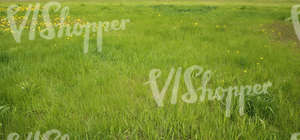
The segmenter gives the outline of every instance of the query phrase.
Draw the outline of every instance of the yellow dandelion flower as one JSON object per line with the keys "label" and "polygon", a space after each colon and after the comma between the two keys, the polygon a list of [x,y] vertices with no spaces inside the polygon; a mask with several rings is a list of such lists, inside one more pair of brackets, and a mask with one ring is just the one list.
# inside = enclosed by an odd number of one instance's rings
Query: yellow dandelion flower
{"label": "yellow dandelion flower", "polygon": [[261,57],[259,58],[262,60],[265,58]]}
{"label": "yellow dandelion flower", "polygon": [[247,72],[246,68],[243,72],[246,73],[247,73]]}
{"label": "yellow dandelion flower", "polygon": [[238,50],[235,52],[238,54],[241,52]]}

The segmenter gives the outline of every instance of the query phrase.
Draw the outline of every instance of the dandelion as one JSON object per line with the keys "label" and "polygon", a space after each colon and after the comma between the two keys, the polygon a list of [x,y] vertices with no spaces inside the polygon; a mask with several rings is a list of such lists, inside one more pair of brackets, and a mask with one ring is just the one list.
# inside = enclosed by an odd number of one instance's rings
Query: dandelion
{"label": "dandelion", "polygon": [[159,13],[158,16],[161,16]]}
{"label": "dandelion", "polygon": [[247,72],[246,68],[243,72],[246,73],[247,73]]}
{"label": "dandelion", "polygon": [[261,57],[260,56],[260,60],[263,60],[265,58]]}
{"label": "dandelion", "polygon": [[217,25],[216,24],[216,28],[219,28],[221,26]]}
{"label": "dandelion", "polygon": [[196,22],[193,24],[196,26],[199,24]]}
{"label": "dandelion", "polygon": [[235,52],[238,54],[241,52],[238,50]]}
{"label": "dandelion", "polygon": [[261,63],[258,62],[255,64],[259,65]]}

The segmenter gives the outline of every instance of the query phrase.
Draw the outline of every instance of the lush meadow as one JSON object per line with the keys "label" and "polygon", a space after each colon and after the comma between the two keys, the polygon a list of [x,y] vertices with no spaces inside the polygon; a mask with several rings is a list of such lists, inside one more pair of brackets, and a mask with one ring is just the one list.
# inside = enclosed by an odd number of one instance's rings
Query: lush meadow
{"label": "lush meadow", "polygon": [[[51,129],[56,129],[68,134],[73,139],[229,139],[290,139],[292,133],[300,132],[300,43],[297,38],[291,22],[289,19],[291,6],[297,3],[283,2],[194,2],[171,2],[167,1],[145,2],[83,2],[62,2],[62,6],[67,6],[71,9],[68,20],[69,24],[104,21],[131,19],[124,30],[114,30],[108,27],[108,31],[103,31],[103,48],[101,53],[96,52],[96,33],[91,34],[89,53],[83,54],[83,36],[77,36],[57,38],[50,40],[43,39],[37,34],[35,40],[29,40],[30,18],[22,34],[21,43],[16,43],[12,35],[7,19],[7,7],[12,4],[18,4],[25,9],[17,14],[17,20],[22,20],[29,2],[1,2],[0,7],[0,120],[0,139],[6,139],[7,135],[13,132],[19,133],[22,140],[30,132],[40,131],[44,132]],[[162,70],[162,76],[157,80],[161,90],[172,67],[176,68],[182,67],[183,71],[192,65],[198,65],[213,72],[211,79],[208,84],[209,88],[261,84],[268,81],[273,82],[268,94],[245,97],[245,115],[240,116],[238,109],[238,99],[234,97],[230,117],[225,117],[225,100],[219,101],[206,101],[188,104],[180,100],[174,105],[170,103],[173,82],[167,91],[163,107],[158,107],[154,99],[149,85],[144,85],[149,79],[149,72],[154,68]],[[178,98],[187,91],[183,78],[180,79]],[[52,23],[59,23],[59,13],[51,13]],[[194,84],[197,88],[201,82],[200,78],[194,77]],[[45,25],[41,19],[38,23],[38,31],[44,28]]]}

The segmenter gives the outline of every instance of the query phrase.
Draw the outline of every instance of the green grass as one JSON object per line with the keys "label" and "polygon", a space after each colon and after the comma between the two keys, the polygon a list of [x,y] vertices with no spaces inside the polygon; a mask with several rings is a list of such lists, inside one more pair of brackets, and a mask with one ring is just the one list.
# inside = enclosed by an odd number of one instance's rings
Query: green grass
{"label": "green grass", "polygon": [[[1,134],[1,139],[5,139],[9,133],[18,132],[23,140],[29,132],[39,131],[44,132],[51,129],[57,129],[64,133],[68,133],[72,139],[203,139],[290,139],[291,134],[300,131],[300,44],[296,37],[291,23],[284,20],[290,16],[290,3],[248,3],[236,2],[232,3],[220,2],[175,2],[132,2],[128,3],[72,2],[63,3],[64,7],[69,5],[71,18],[86,21],[110,21],[114,19],[131,19],[125,31],[104,32],[104,41],[102,53],[96,53],[96,36],[92,36],[88,54],[83,54],[83,37],[72,37],[69,41],[65,38],[46,40],[39,37],[33,41],[28,41],[28,33],[23,33],[21,44],[16,43],[11,33],[0,30],[0,106],[6,105],[9,109],[0,114]],[[246,115],[240,116],[238,112],[238,105],[234,103],[230,119],[225,117],[225,102],[209,101],[188,104],[180,101],[175,105],[171,105],[169,96],[173,90],[169,88],[164,102],[165,106],[160,108],[156,104],[149,86],[143,84],[149,80],[148,76],[151,69],[157,68],[162,70],[162,78],[158,79],[161,88],[171,68],[183,67],[184,70],[193,65],[198,65],[214,72],[208,87],[214,88],[218,86],[226,87],[231,86],[250,85],[269,81],[273,83],[269,95],[247,98]],[[186,91],[183,79],[181,79],[179,97]],[[1,19],[6,17],[6,9],[0,12]],[[1,3],[0,7],[5,8],[12,3]],[[25,7],[28,3],[19,3]],[[201,84],[198,79],[195,85]]]}

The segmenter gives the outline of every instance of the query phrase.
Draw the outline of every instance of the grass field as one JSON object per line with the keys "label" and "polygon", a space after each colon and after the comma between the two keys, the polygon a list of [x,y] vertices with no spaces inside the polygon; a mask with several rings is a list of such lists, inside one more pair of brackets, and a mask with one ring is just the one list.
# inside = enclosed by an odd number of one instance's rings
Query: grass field
{"label": "grass field", "polygon": [[[6,139],[9,134],[13,132],[20,134],[20,139],[24,139],[29,132],[44,131],[55,129],[69,135],[71,139],[211,139],[238,139],[242,140],[251,139],[289,139],[293,133],[300,132],[300,43],[295,34],[292,22],[287,20],[290,16],[290,8],[298,2],[271,1],[267,2],[236,1],[226,2],[222,1],[204,2],[191,1],[187,2],[171,1],[140,2],[136,1],[108,2],[74,2],[68,1],[61,4],[70,8],[69,23],[73,24],[77,21],[83,23],[87,22],[110,21],[117,19],[131,19],[124,30],[103,32],[103,49],[101,53],[96,52],[96,34],[91,35],[89,53],[83,54],[83,36],[56,38],[49,40],[44,39],[39,36],[34,40],[29,40],[28,29],[24,29],[20,43],[15,42],[7,22],[7,7],[12,4],[18,4],[22,7],[26,7],[31,2],[0,2],[0,38],[0,114],[0,139]],[[245,115],[240,116],[238,110],[238,99],[234,98],[230,117],[225,117],[225,100],[219,101],[206,101],[188,104],[180,100],[174,105],[170,103],[173,82],[167,91],[163,107],[158,107],[154,99],[149,85],[144,85],[149,79],[149,72],[154,68],[162,70],[162,76],[157,80],[161,89],[172,67],[176,68],[182,67],[183,71],[192,65],[198,65],[213,72],[211,79],[208,84],[210,88],[259,84],[269,81],[273,83],[268,94],[246,98]],[[187,90],[182,77],[179,87],[179,99]],[[196,77],[193,82],[196,88],[200,85],[201,80]],[[52,12],[52,20],[60,14]],[[24,15],[25,11],[19,12],[19,16]]]}

